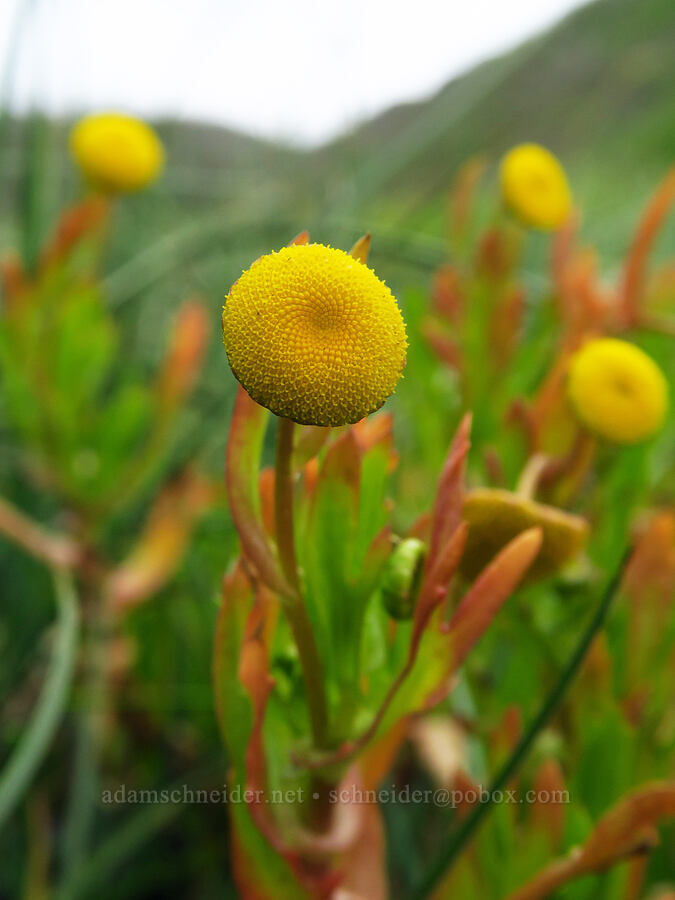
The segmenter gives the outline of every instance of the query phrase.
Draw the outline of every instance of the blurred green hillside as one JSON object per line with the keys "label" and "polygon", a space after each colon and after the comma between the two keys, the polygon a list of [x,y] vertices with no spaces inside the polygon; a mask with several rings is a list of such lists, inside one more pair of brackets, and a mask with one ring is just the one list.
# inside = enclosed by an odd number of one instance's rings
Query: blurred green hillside
{"label": "blurred green hillside", "polygon": [[[487,154],[492,179],[501,153],[518,141],[535,140],[550,146],[565,162],[583,218],[582,237],[598,248],[602,270],[611,276],[613,264],[625,250],[646,200],[675,158],[675,54],[675,6],[671,0],[596,0],[536,39],[453,80],[426,101],[395,107],[333,142],[312,151],[282,146],[214,126],[175,121],[157,123],[168,152],[166,175],[149,191],[119,202],[105,266],[108,302],[119,312],[131,357],[150,372],[162,353],[162,341],[175,307],[190,293],[200,292],[212,308],[214,328],[210,362],[194,409],[195,421],[186,430],[186,457],[197,447],[218,466],[234,383],[222,356],[217,324],[224,292],[252,259],[308,227],[313,239],[348,247],[363,231],[375,232],[371,262],[402,299],[410,287],[426,289],[432,269],[446,257],[444,216],[448,189],[459,166],[473,154]],[[0,196],[0,248],[22,247],[29,259],[56,220],[59,209],[83,190],[66,154],[69,123],[34,118],[5,120],[0,151],[4,186]],[[529,236],[525,274],[544,271],[549,247],[543,236]],[[675,242],[675,224],[671,221],[660,236],[657,253]],[[535,293],[546,287],[542,274],[530,276]]]}
{"label": "blurred green hillside", "polygon": [[[313,222],[336,222],[353,228],[402,227],[440,233],[444,195],[451,175],[468,156],[488,151],[493,160],[518,140],[535,140],[550,146],[561,156],[571,174],[577,198],[585,213],[588,236],[602,252],[613,254],[624,247],[627,224],[633,221],[648,192],[675,157],[675,57],[673,50],[675,7],[670,0],[597,0],[569,16],[554,29],[450,82],[425,101],[394,107],[333,142],[311,151],[279,146],[218,127],[182,122],[158,123],[168,149],[169,169],[159,191],[166,204],[155,228],[164,234],[191,213],[222,206],[224,227],[237,221],[243,229],[260,222],[302,227]],[[41,163],[42,216],[52,214],[73,176],[64,155],[67,123],[52,123],[38,130],[37,146],[30,152],[30,122],[9,122],[9,145],[4,155],[3,221],[10,209],[20,207],[21,174],[36,155]]]}
{"label": "blurred green hillside", "polygon": [[[470,155],[487,151],[496,157],[514,143],[532,139],[555,149],[571,173],[577,197],[602,245],[612,246],[601,234],[633,207],[642,203],[645,192],[675,158],[675,58],[673,54],[675,7],[669,0],[599,0],[575,12],[553,30],[502,57],[486,63],[450,83],[425,102],[395,107],[319,153],[328,170],[337,163],[347,178],[351,173],[353,194],[360,200],[384,208],[399,208],[398,215],[432,227],[449,174]],[[620,174],[624,188],[618,197],[612,186]]]}

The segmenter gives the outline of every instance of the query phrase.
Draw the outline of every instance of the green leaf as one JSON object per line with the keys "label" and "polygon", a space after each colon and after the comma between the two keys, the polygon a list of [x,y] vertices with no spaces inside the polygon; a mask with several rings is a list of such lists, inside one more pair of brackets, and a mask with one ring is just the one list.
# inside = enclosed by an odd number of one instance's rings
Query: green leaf
{"label": "green leaf", "polygon": [[253,599],[250,583],[241,566],[237,567],[224,578],[223,598],[217,619],[213,651],[213,674],[214,696],[218,722],[232,762],[239,770],[243,772],[245,754],[252,726],[252,713],[250,700],[240,681],[238,668],[246,621]]}
{"label": "green leaf", "polygon": [[55,329],[45,337],[51,349],[51,364],[49,374],[64,424],[75,432],[82,415],[92,412],[117,347],[117,335],[113,322],[102,306],[100,297],[92,288],[77,288],[72,290],[65,296],[54,298],[58,306],[49,326]]}
{"label": "green leaf", "polygon": [[245,554],[256,567],[263,581],[272,589],[287,595],[289,590],[271,547],[260,516],[260,500],[258,487],[259,465],[267,419],[268,411],[254,402],[240,386],[237,393],[227,448],[226,465],[226,484],[231,513]]}
{"label": "green leaf", "polygon": [[[597,818],[630,786],[634,760],[634,735],[620,710],[615,707],[608,707],[600,719],[585,721],[573,784],[571,791],[582,799],[593,818]],[[597,776],[602,771],[602,778]]]}
{"label": "green leaf", "polygon": [[308,519],[307,535],[297,542],[305,575],[308,610],[317,630],[317,641],[325,663],[326,676],[339,684],[354,683],[356,675],[358,637],[362,612],[361,598],[352,578],[361,468],[361,455],[354,434],[349,429],[329,449],[322,465]]}

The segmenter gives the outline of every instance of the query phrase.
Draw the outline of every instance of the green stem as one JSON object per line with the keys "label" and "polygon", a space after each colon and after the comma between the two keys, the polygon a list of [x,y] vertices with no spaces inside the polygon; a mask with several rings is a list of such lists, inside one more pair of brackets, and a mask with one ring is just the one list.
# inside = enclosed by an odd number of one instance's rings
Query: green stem
{"label": "green stem", "polygon": [[275,516],[276,534],[280,563],[293,592],[281,599],[297,646],[306,688],[313,739],[318,748],[326,745],[327,719],[323,668],[316,643],[313,629],[303,600],[298,572],[294,540],[293,487],[292,459],[294,422],[280,417],[277,438],[275,481]]}
{"label": "green stem", "polygon": [[111,627],[110,616],[110,607],[106,596],[96,595],[90,598],[90,619],[85,647],[85,676],[83,706],[78,724],[75,757],[63,841],[63,868],[68,873],[76,870],[85,862],[99,798],[99,770],[101,751],[104,743],[108,708],[107,659]]}
{"label": "green stem", "polygon": [[52,659],[48,669],[43,690],[31,720],[0,775],[0,826],[9,817],[29,785],[48,749],[65,710],[74,672],[79,638],[79,616],[76,593],[72,577],[67,573],[54,571],[54,578],[56,599],[58,610],[57,635]]}
{"label": "green stem", "polygon": [[494,795],[506,786],[530,750],[537,737],[556,711],[583,662],[594,639],[605,623],[612,601],[620,584],[629,554],[627,550],[605,590],[593,616],[563,671],[532,722],[496,776],[490,787],[488,800],[475,805],[470,813],[429,866],[421,883],[413,892],[413,898],[423,898],[428,896],[465,846],[471,840],[482,821],[492,808]]}
{"label": "green stem", "polygon": [[275,481],[275,519],[277,544],[281,565],[288,582],[298,595],[301,591],[295,549],[293,527],[293,483],[292,460],[294,424],[290,419],[280,418],[278,423]]}

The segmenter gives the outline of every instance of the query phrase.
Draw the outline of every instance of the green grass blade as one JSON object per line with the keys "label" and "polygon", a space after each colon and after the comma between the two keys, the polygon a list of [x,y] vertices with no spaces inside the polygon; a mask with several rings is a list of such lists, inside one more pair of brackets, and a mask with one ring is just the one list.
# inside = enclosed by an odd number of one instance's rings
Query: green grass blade
{"label": "green grass blade", "polygon": [[490,786],[488,800],[475,805],[472,811],[457,830],[450,836],[446,845],[427,868],[423,882],[413,894],[414,898],[423,898],[430,895],[452,863],[474,835],[479,826],[492,807],[494,796],[505,787],[516,772],[538,736],[560,704],[573,680],[579,670],[594,639],[604,625],[613,600],[619,588],[629,555],[627,550],[605,590],[594,614],[552,690],[544,701],[539,711]]}
{"label": "green grass blade", "polygon": [[0,774],[0,826],[4,823],[11,814],[29,786],[34,775],[48,750],[65,709],[74,672],[79,640],[79,613],[74,585],[71,577],[62,572],[54,575],[58,617],[57,625],[58,631],[52,659],[47,674],[43,690],[30,722]]}

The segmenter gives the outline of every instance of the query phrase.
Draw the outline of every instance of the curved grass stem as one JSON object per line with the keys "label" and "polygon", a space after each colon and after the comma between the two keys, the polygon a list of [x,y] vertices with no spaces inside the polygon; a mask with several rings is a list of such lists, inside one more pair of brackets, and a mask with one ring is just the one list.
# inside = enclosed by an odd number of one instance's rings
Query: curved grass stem
{"label": "curved grass stem", "polygon": [[65,709],[75,668],[79,637],[79,613],[75,588],[71,575],[64,572],[54,572],[56,599],[58,610],[57,635],[52,658],[47,673],[43,690],[30,722],[0,774],[0,826],[10,816],[29,786],[34,775],[48,750]]}
{"label": "curved grass stem", "polygon": [[620,584],[629,554],[627,550],[605,590],[594,614],[557,681],[528,728],[492,782],[486,802],[477,803],[455,832],[451,834],[446,845],[427,869],[423,880],[412,895],[415,899],[429,896],[445,873],[466,845],[473,837],[483,820],[491,810],[494,796],[506,786],[517,770],[530,750],[535,740],[557,709],[581,666],[594,639],[605,623],[611,604]]}
{"label": "curved grass stem", "polygon": [[67,873],[78,869],[87,858],[91,836],[94,828],[99,797],[101,756],[105,745],[108,713],[110,704],[107,661],[112,627],[109,597],[97,591],[93,596],[89,596],[89,613],[83,641],[84,672],[85,678],[81,688],[82,695],[77,726],[73,772],[63,833],[63,868]]}

